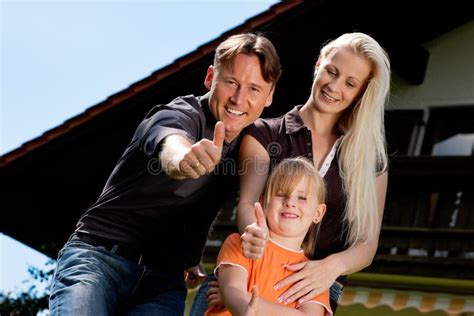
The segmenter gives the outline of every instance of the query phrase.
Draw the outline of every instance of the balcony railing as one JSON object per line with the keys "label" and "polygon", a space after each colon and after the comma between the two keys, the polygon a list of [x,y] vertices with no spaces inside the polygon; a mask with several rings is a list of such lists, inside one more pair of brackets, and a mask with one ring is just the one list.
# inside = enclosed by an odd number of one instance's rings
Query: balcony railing
{"label": "balcony railing", "polygon": [[474,157],[434,157],[430,156],[414,157],[397,156],[392,158],[390,168],[389,185],[378,252],[373,264],[368,270],[386,273],[399,273],[415,275],[474,279]]}
{"label": "balcony railing", "polygon": [[[389,173],[389,184],[384,214],[383,225],[377,254],[371,266],[364,271],[372,272],[468,279],[474,279],[474,157],[438,157],[426,156],[418,157],[396,156],[391,158]],[[229,206],[220,213],[209,236],[205,257],[206,262],[214,262],[222,241],[230,233],[236,231],[235,208]]]}

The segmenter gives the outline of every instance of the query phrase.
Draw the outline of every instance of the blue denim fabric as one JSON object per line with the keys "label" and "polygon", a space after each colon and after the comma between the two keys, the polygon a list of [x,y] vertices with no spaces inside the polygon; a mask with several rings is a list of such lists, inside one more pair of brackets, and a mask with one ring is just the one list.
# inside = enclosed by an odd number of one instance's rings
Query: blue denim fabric
{"label": "blue denim fabric", "polygon": [[168,273],[160,273],[121,257],[103,247],[92,246],[79,240],[68,241],[59,253],[56,270],[52,280],[49,306],[51,315],[109,315],[118,313],[128,315],[183,315],[185,302],[186,292],[182,275],[172,275]]}
{"label": "blue denim fabric", "polygon": [[213,273],[209,274],[208,275],[208,276],[201,285],[197,292],[192,305],[190,313],[190,316],[203,316],[208,307],[208,304],[206,296],[207,292],[209,288],[209,281],[213,281],[216,280],[216,279]]}
{"label": "blue denim fabric", "polygon": [[335,313],[338,306],[338,302],[343,290],[343,286],[336,282],[334,282],[330,288],[330,302],[331,308],[335,316]]}

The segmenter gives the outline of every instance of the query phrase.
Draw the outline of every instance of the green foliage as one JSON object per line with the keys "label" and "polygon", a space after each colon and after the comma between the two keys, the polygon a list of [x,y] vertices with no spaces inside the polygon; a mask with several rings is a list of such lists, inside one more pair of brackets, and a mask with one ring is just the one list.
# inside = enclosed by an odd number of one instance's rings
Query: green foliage
{"label": "green foliage", "polygon": [[33,296],[28,292],[26,293],[22,293],[15,297],[9,297],[0,292],[0,315],[21,316],[26,315],[24,316],[34,315],[43,310],[48,308],[48,296],[49,295],[45,294],[40,297]]}
{"label": "green foliage", "polygon": [[[39,293],[35,285],[31,285],[25,292],[17,294],[13,293],[0,293],[0,315],[11,316],[24,316],[37,315],[38,312],[48,308],[49,291],[48,287],[43,293]],[[30,275],[30,280],[25,282],[31,283],[34,280],[44,283],[49,284],[55,268],[51,267],[45,271],[32,266],[27,269]],[[45,265],[53,265],[54,261],[50,260]]]}

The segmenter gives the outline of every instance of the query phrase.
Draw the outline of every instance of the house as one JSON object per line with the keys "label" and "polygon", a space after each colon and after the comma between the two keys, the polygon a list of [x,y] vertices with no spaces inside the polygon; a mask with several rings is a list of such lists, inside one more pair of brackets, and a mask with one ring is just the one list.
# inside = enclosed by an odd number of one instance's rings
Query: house
{"label": "house", "polygon": [[[108,176],[134,132],[137,125],[153,105],[168,102],[176,96],[193,93],[199,95],[205,92],[202,82],[207,66],[212,63],[213,51],[222,40],[232,34],[250,30],[264,32],[275,44],[283,65],[283,75],[277,87],[273,104],[262,116],[269,117],[280,115],[296,104],[304,102],[310,90],[313,66],[320,48],[324,42],[345,32],[360,31],[373,35],[388,51],[392,63],[393,75],[392,97],[386,117],[387,135],[391,155],[390,180],[379,252],[371,267],[354,277],[351,283],[367,289],[387,288],[399,290],[437,291],[451,296],[442,296],[444,302],[455,301],[459,312],[472,312],[472,296],[474,292],[474,213],[473,198],[474,160],[473,156],[435,157],[430,155],[434,144],[458,133],[474,133],[474,23],[468,1],[459,0],[417,7],[409,1],[312,1],[290,0],[278,4],[186,55],[54,128],[0,158],[0,168],[2,209],[9,211],[8,220],[0,221],[0,231],[53,257],[72,231],[78,218],[100,193]],[[229,204],[229,217],[225,211],[216,227],[214,234],[227,231],[232,208]],[[420,276],[414,281],[394,280],[391,275]],[[398,305],[390,303],[379,292],[377,304]],[[427,278],[442,279],[433,290]],[[352,302],[346,297],[348,303],[358,302],[354,293]],[[212,255],[212,241],[208,253]],[[468,283],[456,282],[450,280],[462,280]],[[448,289],[442,284],[452,284]]]}

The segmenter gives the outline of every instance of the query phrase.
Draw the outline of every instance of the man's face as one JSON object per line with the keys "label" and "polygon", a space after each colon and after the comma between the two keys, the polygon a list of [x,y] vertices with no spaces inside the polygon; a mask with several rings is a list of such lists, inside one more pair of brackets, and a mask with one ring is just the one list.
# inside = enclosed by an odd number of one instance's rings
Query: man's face
{"label": "man's face", "polygon": [[261,114],[264,108],[272,103],[273,89],[272,83],[266,82],[262,77],[259,59],[254,55],[238,54],[234,59],[231,65],[227,66],[221,65],[218,71],[211,66],[209,66],[205,80],[205,86],[210,90],[209,105],[211,112],[217,120],[223,122],[226,130],[225,141],[230,142],[237,137],[244,128],[254,122]]}

